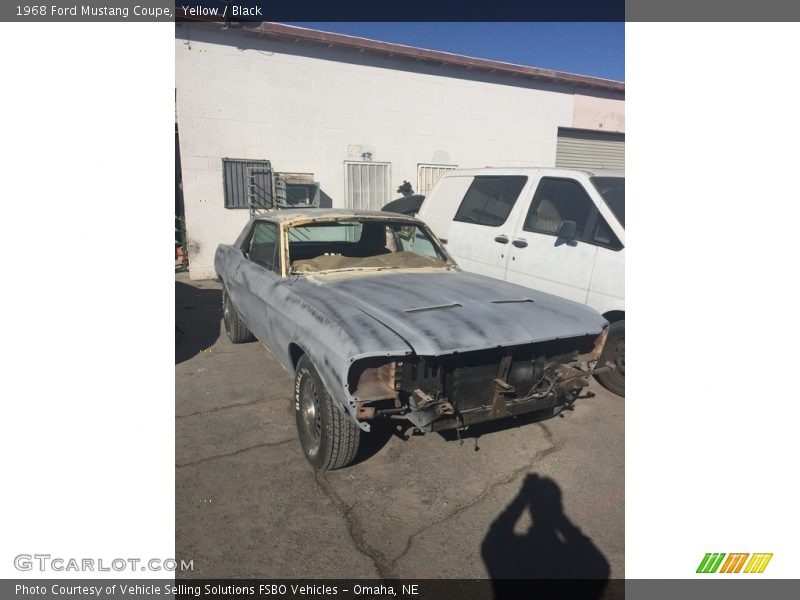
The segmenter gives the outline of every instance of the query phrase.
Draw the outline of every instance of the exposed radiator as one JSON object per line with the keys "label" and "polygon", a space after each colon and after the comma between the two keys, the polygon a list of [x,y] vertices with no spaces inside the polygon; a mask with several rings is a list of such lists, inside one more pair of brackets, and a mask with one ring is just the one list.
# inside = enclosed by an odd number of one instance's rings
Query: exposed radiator
{"label": "exposed radiator", "polygon": [[498,372],[498,363],[493,364],[458,367],[453,370],[451,375],[450,398],[456,409],[462,411],[483,407],[491,405],[494,391],[494,382]]}

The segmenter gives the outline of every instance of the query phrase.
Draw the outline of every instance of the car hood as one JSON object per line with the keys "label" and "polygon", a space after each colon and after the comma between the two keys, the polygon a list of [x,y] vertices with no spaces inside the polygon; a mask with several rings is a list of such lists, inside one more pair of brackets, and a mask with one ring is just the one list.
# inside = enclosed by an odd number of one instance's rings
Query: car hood
{"label": "car hood", "polygon": [[357,274],[345,277],[325,276],[315,278],[313,286],[330,301],[333,297],[362,311],[400,336],[419,355],[430,356],[502,346],[518,345],[555,339],[600,334],[607,321],[591,308],[541,292],[487,277],[455,270],[442,271]]}

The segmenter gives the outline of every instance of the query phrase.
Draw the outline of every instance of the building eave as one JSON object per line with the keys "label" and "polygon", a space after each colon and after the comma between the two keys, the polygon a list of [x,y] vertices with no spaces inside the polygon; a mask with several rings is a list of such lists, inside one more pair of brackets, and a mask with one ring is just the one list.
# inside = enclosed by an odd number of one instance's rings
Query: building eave
{"label": "building eave", "polygon": [[[531,78],[544,81],[624,94],[625,83],[613,80],[492,60],[374,40],[366,38],[334,33],[270,22],[260,23],[237,23],[235,30],[248,32],[271,38],[294,42],[302,42],[327,45],[333,47],[347,48],[360,52],[366,52],[391,57],[398,57],[478,71],[503,74],[515,77]],[[230,28],[232,23],[220,24]],[[181,20],[196,20],[185,17]]]}

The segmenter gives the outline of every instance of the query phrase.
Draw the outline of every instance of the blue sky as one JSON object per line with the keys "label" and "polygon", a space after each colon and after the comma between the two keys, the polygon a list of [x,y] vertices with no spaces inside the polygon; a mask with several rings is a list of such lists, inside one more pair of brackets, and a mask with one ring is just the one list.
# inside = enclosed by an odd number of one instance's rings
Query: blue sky
{"label": "blue sky", "polygon": [[365,22],[319,23],[304,22],[287,24],[385,41],[479,57],[624,81],[624,23],[427,23],[423,22],[401,23],[369,23]]}

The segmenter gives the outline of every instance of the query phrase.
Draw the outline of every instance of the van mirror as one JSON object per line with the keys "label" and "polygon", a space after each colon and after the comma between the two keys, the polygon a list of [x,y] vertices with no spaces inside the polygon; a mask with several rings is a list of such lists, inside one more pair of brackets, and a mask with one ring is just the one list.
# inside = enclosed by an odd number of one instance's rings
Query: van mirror
{"label": "van mirror", "polygon": [[560,225],[557,232],[558,237],[567,241],[571,241],[574,240],[576,233],[576,221],[563,221]]}

